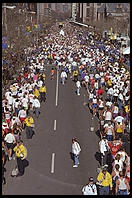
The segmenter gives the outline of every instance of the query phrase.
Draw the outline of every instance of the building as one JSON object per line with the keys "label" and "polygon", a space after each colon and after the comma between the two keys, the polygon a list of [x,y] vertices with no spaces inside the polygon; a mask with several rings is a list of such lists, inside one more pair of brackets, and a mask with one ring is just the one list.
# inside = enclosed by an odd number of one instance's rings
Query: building
{"label": "building", "polygon": [[130,3],[103,3],[99,9],[97,9],[97,20],[100,21],[104,21],[105,19],[105,23],[109,24],[107,25],[111,24],[111,28],[112,26],[114,32],[126,35],[130,35]]}
{"label": "building", "polygon": [[97,10],[101,7],[102,3],[79,3],[78,8],[79,6],[79,15],[78,13],[80,21],[82,21],[84,23],[90,23],[97,20]]}
{"label": "building", "polygon": [[104,19],[106,17],[108,18],[113,17],[118,19],[125,18],[130,18],[130,4],[128,3],[103,3],[100,8],[97,9],[97,17],[98,15],[97,19],[100,20]]}

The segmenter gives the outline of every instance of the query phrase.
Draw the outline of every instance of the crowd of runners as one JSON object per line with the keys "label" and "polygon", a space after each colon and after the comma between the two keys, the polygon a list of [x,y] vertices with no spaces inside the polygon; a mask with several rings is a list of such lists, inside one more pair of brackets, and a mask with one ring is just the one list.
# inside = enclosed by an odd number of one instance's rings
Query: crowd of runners
{"label": "crowd of runners", "polygon": [[[23,135],[25,130],[27,139],[32,138],[34,125],[38,118],[41,110],[41,106],[46,99],[46,84],[45,82],[46,76],[44,72],[45,65],[49,64],[51,68],[50,77],[53,81],[57,69],[58,69],[62,84],[65,85],[65,80],[71,80],[75,83],[77,90],[77,98],[81,93],[81,89],[86,89],[87,93],[87,101],[88,107],[93,117],[97,116],[99,125],[98,132],[99,137],[100,161],[101,168],[97,177],[97,190],[96,194],[104,195],[107,194],[128,194],[130,189],[130,154],[128,144],[130,140],[129,136],[130,128],[130,73],[124,66],[125,57],[121,54],[117,44],[112,43],[110,40],[106,40],[101,37],[101,35],[95,32],[91,32],[77,26],[74,26],[68,22],[63,24],[63,34],[60,34],[60,29],[57,24],[51,27],[47,35],[42,42],[41,45],[30,48],[27,53],[24,66],[14,82],[9,87],[6,91],[2,99],[2,156],[3,168],[6,161],[6,156],[8,156],[8,161],[12,160],[13,154],[13,149]],[[89,194],[89,186],[87,192],[83,189],[83,194]],[[92,185],[94,179],[90,178],[89,182]],[[13,134],[14,138],[10,138],[9,134]],[[4,178],[2,183],[5,183]]]}

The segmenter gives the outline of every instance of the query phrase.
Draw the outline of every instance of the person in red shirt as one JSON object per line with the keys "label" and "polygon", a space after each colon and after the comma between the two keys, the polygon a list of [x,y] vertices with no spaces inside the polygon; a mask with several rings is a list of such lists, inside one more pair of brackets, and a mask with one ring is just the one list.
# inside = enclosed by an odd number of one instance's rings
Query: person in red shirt
{"label": "person in red shirt", "polygon": [[98,96],[103,95],[104,91],[105,90],[100,87],[97,91],[97,96],[100,97]]}
{"label": "person in red shirt", "polygon": [[55,79],[54,78],[54,76],[55,72],[53,67],[50,72],[51,80]]}
{"label": "person in red shirt", "polygon": [[108,143],[111,153],[113,159],[115,159],[116,154],[121,146],[122,144],[121,140],[114,140],[111,142],[109,141]]}

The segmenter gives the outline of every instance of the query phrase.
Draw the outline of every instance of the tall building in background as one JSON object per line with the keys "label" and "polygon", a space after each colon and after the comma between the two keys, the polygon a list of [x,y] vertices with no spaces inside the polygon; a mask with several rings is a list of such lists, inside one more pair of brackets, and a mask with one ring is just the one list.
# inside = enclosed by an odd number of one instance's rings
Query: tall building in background
{"label": "tall building in background", "polygon": [[97,12],[98,8],[100,8],[102,4],[103,3],[78,3],[80,4],[79,7],[79,14],[81,21],[85,23],[86,22],[92,22],[97,20]]}

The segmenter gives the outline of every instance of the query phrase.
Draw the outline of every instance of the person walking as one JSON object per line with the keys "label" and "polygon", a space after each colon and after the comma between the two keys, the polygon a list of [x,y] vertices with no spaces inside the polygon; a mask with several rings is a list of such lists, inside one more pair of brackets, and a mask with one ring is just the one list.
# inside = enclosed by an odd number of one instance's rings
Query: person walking
{"label": "person walking", "polygon": [[40,102],[44,101],[45,103],[46,97],[46,91],[47,91],[45,83],[40,87],[39,91],[40,95]]}
{"label": "person walking", "polygon": [[129,194],[130,186],[127,180],[124,175],[123,171],[120,171],[119,174],[119,179],[116,180],[116,188],[115,189],[116,195],[128,195]]}
{"label": "person walking", "polygon": [[27,139],[31,139],[33,134],[34,120],[29,114],[25,120],[26,129],[26,133]]}
{"label": "person walking", "polygon": [[72,141],[72,151],[74,162],[73,168],[74,167],[78,167],[79,163],[79,158],[78,160],[79,156],[80,152],[81,152],[81,148],[79,144],[75,138],[73,138]]}
{"label": "person walking", "polygon": [[54,77],[55,71],[53,67],[50,72],[50,79],[53,80],[54,80]]}
{"label": "person walking", "polygon": [[112,181],[112,177],[109,172],[108,172],[106,168],[102,169],[104,170],[101,170],[97,177],[97,184],[100,186],[99,195],[109,195],[110,193],[110,189],[112,192],[112,186],[113,188]]}
{"label": "person walking", "polygon": [[81,84],[79,80],[78,79],[76,83],[77,91],[77,95],[80,95],[80,92]]}
{"label": "person walking", "polygon": [[99,143],[99,147],[101,155],[101,166],[105,165],[106,163],[107,165],[108,156],[109,152],[109,148],[108,141],[106,138],[106,136],[103,136],[100,142]]}
{"label": "person walking", "polygon": [[63,85],[65,84],[65,80],[67,77],[67,75],[65,71],[63,69],[60,76],[61,77],[61,81]]}
{"label": "person walking", "polygon": [[97,188],[95,184],[94,183],[93,177],[90,177],[89,180],[88,184],[85,185],[82,189],[83,196],[84,195],[97,195]]}
{"label": "person walking", "polygon": [[25,146],[23,145],[23,141],[22,140],[18,140],[17,143],[17,145],[15,146],[13,150],[14,150],[16,156],[18,171],[18,175],[17,173],[16,177],[21,176],[24,174],[24,169],[25,167],[23,162],[25,162],[22,160],[26,159],[27,155],[27,150]]}
{"label": "person walking", "polygon": [[6,135],[4,139],[5,142],[8,150],[8,157],[10,161],[12,158],[12,151],[14,147],[15,141],[15,137],[11,129],[9,129],[9,131]]}
{"label": "person walking", "polygon": [[37,97],[35,95],[33,102],[33,106],[35,114],[38,119],[40,111],[40,109],[39,111],[40,107],[40,103]]}

